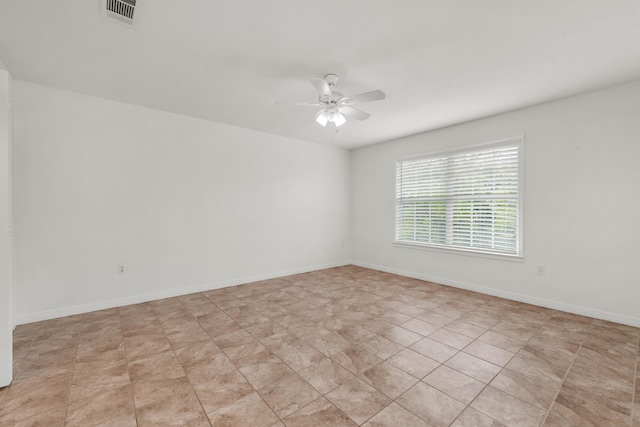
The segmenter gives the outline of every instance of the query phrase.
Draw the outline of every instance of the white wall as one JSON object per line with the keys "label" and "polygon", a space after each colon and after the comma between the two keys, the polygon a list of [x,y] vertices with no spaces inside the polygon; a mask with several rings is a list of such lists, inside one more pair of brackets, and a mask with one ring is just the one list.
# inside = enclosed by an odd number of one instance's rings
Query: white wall
{"label": "white wall", "polygon": [[[349,221],[350,215],[350,153],[346,150],[294,140],[14,80],[14,212],[16,304],[17,320],[21,323],[227,285],[344,264],[350,261]],[[126,274],[117,275],[117,264],[126,264]]]}
{"label": "white wall", "polygon": [[[640,326],[640,288],[634,266],[640,258],[640,228],[638,224],[640,167],[640,81],[620,86],[349,152],[22,82],[14,80],[14,228],[16,321],[21,323],[313,269],[353,262],[367,266],[543,305]],[[393,247],[395,158],[506,138],[525,133],[524,263]],[[535,275],[536,265],[546,265],[546,276]],[[126,263],[127,273],[118,276],[116,265]]]}
{"label": "white wall", "polygon": [[[631,83],[390,142],[355,150],[352,155],[352,190],[354,197],[352,217],[353,260],[357,264],[550,307],[640,326],[640,279],[636,267],[640,259],[640,81]],[[524,262],[498,260],[393,246],[394,226],[395,159],[402,157],[518,136],[525,133],[524,246]],[[546,265],[546,276],[536,276],[536,265]]]}
{"label": "white wall", "polygon": [[11,225],[11,117],[10,107],[11,87],[11,77],[8,71],[1,68],[5,67],[0,62],[0,388],[7,385],[12,381],[13,353],[12,341],[13,321],[12,243],[10,231]]}

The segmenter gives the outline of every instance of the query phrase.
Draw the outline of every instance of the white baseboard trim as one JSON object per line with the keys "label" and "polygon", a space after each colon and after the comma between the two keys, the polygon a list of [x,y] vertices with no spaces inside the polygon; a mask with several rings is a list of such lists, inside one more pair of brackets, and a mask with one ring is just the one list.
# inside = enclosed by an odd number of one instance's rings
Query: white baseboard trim
{"label": "white baseboard trim", "polygon": [[385,266],[358,261],[348,261],[279,271],[228,280],[212,282],[189,287],[178,288],[117,299],[98,302],[27,314],[16,316],[14,324],[19,325],[117,307],[141,303],[199,292],[266,280],[353,264],[362,267],[427,281],[499,297],[511,300],[562,311],[628,325],[640,328],[640,318],[612,313],[592,308],[568,304],[529,296],[497,289],[399,269]]}
{"label": "white baseboard trim", "polygon": [[331,268],[340,267],[351,264],[350,261],[341,262],[297,268],[227,280],[212,282],[188,287],[169,289],[161,291],[122,298],[91,303],[32,313],[23,314],[16,316],[15,324],[19,325],[68,316],[87,313],[95,311],[141,303],[199,292],[217,289],[265,280],[273,279],[288,276]]}
{"label": "white baseboard trim", "polygon": [[353,265],[403,276],[427,281],[481,293],[552,309],[627,325],[636,327],[640,327],[640,317],[635,317],[608,312],[588,307],[578,306],[569,304],[506,291],[488,287],[461,282],[440,277],[436,277],[414,272],[358,261],[352,261]]}

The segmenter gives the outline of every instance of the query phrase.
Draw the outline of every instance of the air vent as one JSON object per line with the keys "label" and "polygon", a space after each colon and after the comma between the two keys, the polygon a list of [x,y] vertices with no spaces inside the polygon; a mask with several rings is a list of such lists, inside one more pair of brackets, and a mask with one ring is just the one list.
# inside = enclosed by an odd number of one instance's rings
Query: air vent
{"label": "air vent", "polygon": [[133,23],[134,13],[136,4],[136,0],[105,0],[105,13],[107,17],[114,18],[122,22],[132,25]]}

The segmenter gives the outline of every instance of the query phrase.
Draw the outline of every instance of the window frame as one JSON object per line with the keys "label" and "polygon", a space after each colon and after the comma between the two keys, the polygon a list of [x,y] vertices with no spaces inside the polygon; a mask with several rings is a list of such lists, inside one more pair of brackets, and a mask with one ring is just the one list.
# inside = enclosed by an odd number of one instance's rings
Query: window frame
{"label": "window frame", "polygon": [[[404,248],[435,251],[441,253],[448,253],[460,255],[474,256],[495,259],[524,262],[524,238],[523,234],[524,214],[524,175],[525,139],[523,135],[490,142],[468,145],[451,149],[433,151],[405,157],[397,158],[394,163],[395,182],[394,195],[394,234],[392,242],[394,246]],[[398,240],[398,167],[403,162],[414,160],[420,160],[436,158],[449,157],[465,153],[472,153],[488,149],[509,146],[518,146],[518,174],[516,220],[516,253],[508,253],[480,248],[462,247],[451,245]]]}

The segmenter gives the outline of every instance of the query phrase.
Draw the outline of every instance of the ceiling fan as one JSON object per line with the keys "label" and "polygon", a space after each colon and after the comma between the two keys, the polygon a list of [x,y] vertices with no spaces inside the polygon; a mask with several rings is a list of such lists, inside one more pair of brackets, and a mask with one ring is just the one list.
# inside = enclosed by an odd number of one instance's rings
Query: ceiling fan
{"label": "ceiling fan", "polygon": [[379,90],[376,90],[345,97],[342,93],[333,90],[338,80],[338,76],[334,74],[326,74],[324,79],[316,78],[309,79],[319,94],[318,102],[314,103],[296,103],[292,105],[313,106],[318,106],[322,107],[319,112],[315,115],[314,120],[324,127],[328,123],[332,123],[336,126],[340,126],[346,122],[346,116],[360,120],[365,120],[370,117],[370,114],[352,107],[352,104],[381,100],[385,99],[385,93]]}

